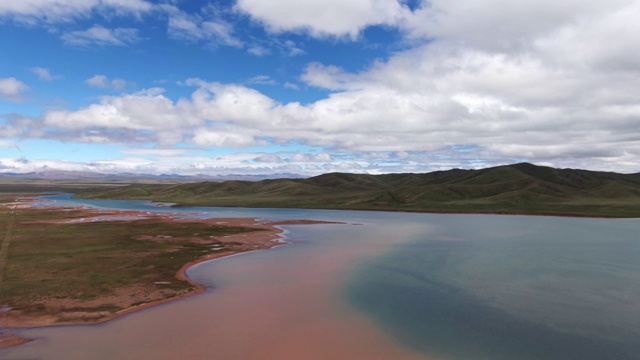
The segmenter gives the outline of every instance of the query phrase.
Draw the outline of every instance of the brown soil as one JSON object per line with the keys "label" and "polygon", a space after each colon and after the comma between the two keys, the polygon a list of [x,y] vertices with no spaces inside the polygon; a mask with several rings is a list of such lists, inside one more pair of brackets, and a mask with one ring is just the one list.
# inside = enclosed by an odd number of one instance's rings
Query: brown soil
{"label": "brown soil", "polygon": [[[47,308],[60,310],[43,315],[24,314],[18,311],[8,311],[0,314],[0,322],[4,327],[14,328],[37,327],[55,325],[90,324],[105,322],[126,314],[153,306],[204,292],[205,287],[190,280],[185,273],[188,268],[198,263],[250,251],[261,250],[284,244],[281,234],[282,230],[275,226],[281,225],[314,224],[327,222],[307,220],[291,220],[275,222],[266,222],[248,218],[175,219],[176,214],[154,214],[138,211],[126,211],[83,208],[81,216],[72,219],[66,218],[58,220],[41,221],[40,223],[60,223],[82,221],[105,221],[134,222],[138,220],[152,218],[170,222],[192,222],[196,221],[211,225],[253,228],[262,230],[216,237],[200,238],[196,236],[192,237],[175,239],[149,234],[141,237],[146,240],[171,241],[187,241],[205,244],[210,243],[225,247],[225,243],[229,244],[225,252],[208,254],[184,265],[176,275],[177,279],[188,281],[195,286],[195,290],[182,292],[166,291],[160,283],[155,288],[143,287],[128,287],[115,290],[113,294],[93,300],[53,299],[44,300]],[[10,334],[0,334],[0,349],[21,344],[30,341]],[[23,197],[19,203],[1,204],[15,208],[25,208],[30,206],[29,201]],[[115,312],[105,309],[107,305],[123,309]],[[64,212],[64,208],[53,208]]]}

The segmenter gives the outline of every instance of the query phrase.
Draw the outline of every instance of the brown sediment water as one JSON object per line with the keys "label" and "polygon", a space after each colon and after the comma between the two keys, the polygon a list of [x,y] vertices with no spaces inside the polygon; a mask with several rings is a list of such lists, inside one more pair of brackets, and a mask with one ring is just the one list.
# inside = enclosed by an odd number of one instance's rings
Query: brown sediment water
{"label": "brown sediment water", "polygon": [[190,269],[188,273],[194,280],[212,287],[205,294],[152,308],[100,325],[45,328],[23,330],[19,335],[37,339],[27,344],[0,352],[0,358],[13,359],[170,359],[425,359],[424,355],[413,352],[396,343],[362,314],[351,307],[340,295],[351,270],[359,263],[389,249],[397,238],[391,230],[379,225],[370,224],[366,226],[342,225],[295,226],[289,236],[293,244],[200,264]]}

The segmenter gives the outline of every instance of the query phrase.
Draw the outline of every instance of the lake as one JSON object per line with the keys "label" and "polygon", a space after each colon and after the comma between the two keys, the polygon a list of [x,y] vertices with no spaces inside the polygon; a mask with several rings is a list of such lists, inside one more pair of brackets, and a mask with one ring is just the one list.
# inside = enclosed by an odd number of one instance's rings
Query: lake
{"label": "lake", "polygon": [[294,219],[341,221],[347,224],[285,226],[288,245],[199,264],[189,269],[188,276],[210,288],[206,293],[128,315],[105,324],[27,329],[17,332],[36,341],[0,352],[3,359],[412,359],[640,359],[640,260],[639,219],[603,219],[486,215],[456,215],[283,209],[167,208],[140,201],[77,200],[56,195],[57,203],[164,212],[178,212],[186,216],[213,217],[251,217],[271,220]]}

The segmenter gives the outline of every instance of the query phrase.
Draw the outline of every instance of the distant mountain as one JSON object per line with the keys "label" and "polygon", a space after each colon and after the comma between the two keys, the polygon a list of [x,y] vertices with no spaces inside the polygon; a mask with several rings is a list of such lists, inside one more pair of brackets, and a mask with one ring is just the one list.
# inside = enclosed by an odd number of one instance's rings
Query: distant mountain
{"label": "distant mountain", "polygon": [[46,179],[67,180],[90,179],[94,179],[107,178],[112,175],[98,173],[94,172],[74,171],[56,170],[47,170],[45,171],[34,172],[24,173],[0,173],[0,178],[11,178],[34,179]]}
{"label": "distant mountain", "polygon": [[640,174],[623,174],[571,169],[559,169],[524,163],[477,170],[465,170],[457,169],[420,174],[396,174],[374,175],[342,173],[331,173],[305,179],[280,179],[251,182],[245,181],[204,182],[157,186],[134,185],[114,190],[87,191],[79,193],[79,197],[142,199],[196,206],[224,206],[388,210],[442,212],[472,212],[558,214],[612,216],[640,216]]}
{"label": "distant mountain", "polygon": [[125,173],[109,174],[87,171],[71,171],[50,169],[42,171],[25,173],[0,173],[0,178],[8,178],[42,180],[99,180],[101,179],[115,181],[124,180],[139,179],[154,180],[152,179],[173,180],[177,182],[190,182],[207,180],[212,181],[242,180],[247,181],[258,181],[271,178],[302,178],[302,175],[289,173],[254,175],[240,174],[214,175],[199,174],[193,175],[165,174],[160,175],[136,173]]}

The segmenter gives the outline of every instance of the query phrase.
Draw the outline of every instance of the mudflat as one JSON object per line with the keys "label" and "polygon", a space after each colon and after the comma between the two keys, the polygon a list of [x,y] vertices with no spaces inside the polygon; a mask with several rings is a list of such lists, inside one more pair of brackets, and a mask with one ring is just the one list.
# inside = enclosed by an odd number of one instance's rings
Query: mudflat
{"label": "mudflat", "polygon": [[[197,263],[243,252],[270,248],[282,243],[278,224],[315,223],[311,221],[262,222],[256,219],[246,218],[185,219],[183,214],[157,214],[138,211],[126,211],[76,207],[33,207],[33,195],[2,194],[0,200],[1,262],[0,323],[7,327],[28,327],[69,324],[86,324],[106,321],[127,313],[169,301],[200,293],[204,290],[202,286],[189,280],[184,273],[187,268]],[[18,345],[25,341],[9,336],[0,339],[0,347]]]}

